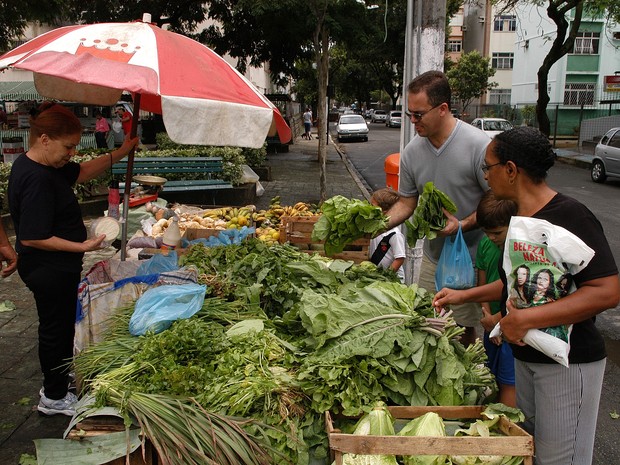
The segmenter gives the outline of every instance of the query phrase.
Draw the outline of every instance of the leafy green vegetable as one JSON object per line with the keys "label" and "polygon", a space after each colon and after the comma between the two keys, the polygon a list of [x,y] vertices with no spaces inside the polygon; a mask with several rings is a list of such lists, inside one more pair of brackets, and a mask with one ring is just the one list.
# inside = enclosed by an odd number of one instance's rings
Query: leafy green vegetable
{"label": "leafy green vegetable", "polygon": [[[436,412],[429,412],[407,423],[399,433],[402,436],[424,436],[441,437],[446,436],[445,426],[442,418]],[[403,456],[404,465],[444,465],[447,457],[444,455],[420,455],[418,456]]]}
{"label": "leafy green vegetable", "polygon": [[[395,434],[393,423],[393,419],[389,411],[383,402],[377,402],[370,412],[362,417],[358,422],[353,433],[355,435],[365,435],[386,436]],[[395,456],[391,455],[369,455],[343,454],[343,465],[398,465]]]}
{"label": "leafy green vegetable", "polygon": [[311,236],[313,241],[325,241],[324,247],[326,255],[330,256],[343,251],[346,244],[361,238],[366,234],[374,235],[387,227],[387,218],[379,207],[373,206],[369,202],[356,199],[350,199],[337,195],[325,201],[321,206],[322,214],[315,225]]}
{"label": "leafy green vegetable", "polygon": [[417,240],[424,238],[431,240],[437,236],[437,232],[443,229],[446,224],[446,218],[443,211],[443,207],[449,212],[453,214],[457,211],[456,204],[444,193],[435,187],[434,182],[430,181],[425,184],[422,192],[419,196],[417,205],[415,209],[411,220],[406,220],[407,230],[407,241],[410,246],[414,247]]}

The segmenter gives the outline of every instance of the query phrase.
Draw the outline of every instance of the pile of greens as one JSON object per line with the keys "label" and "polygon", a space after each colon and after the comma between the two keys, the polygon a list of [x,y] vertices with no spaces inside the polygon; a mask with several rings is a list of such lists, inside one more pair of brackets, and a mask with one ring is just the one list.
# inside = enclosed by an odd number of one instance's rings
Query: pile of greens
{"label": "pile of greens", "polygon": [[[114,328],[101,343],[88,348],[75,358],[75,371],[102,404],[126,408],[135,394],[139,403],[155,403],[168,415],[179,409],[194,408],[249,421],[242,424],[249,437],[263,445],[275,463],[308,464],[312,459],[326,458],[328,449],[323,417],[325,410],[360,415],[379,400],[400,405],[455,405],[480,403],[484,391],[495,384],[484,364],[484,350],[479,342],[466,350],[457,340],[462,331],[449,315],[434,316],[430,295],[425,290],[399,283],[397,278],[368,263],[360,265],[302,253],[286,245],[267,246],[254,238],[238,245],[207,248],[198,244],[183,255],[184,264],[198,267],[200,279],[208,285],[208,295],[201,310],[189,319],[176,321],[164,332],[131,337],[127,326],[133,307],[119,310]],[[174,443],[176,437],[186,437],[186,431],[174,423],[156,434],[170,433],[166,441]],[[155,396],[164,396],[176,402],[166,402]]]}
{"label": "pile of greens", "polygon": [[372,205],[368,202],[356,199],[350,199],[337,195],[325,201],[321,206],[321,215],[314,227],[311,237],[313,241],[324,241],[325,253],[329,256],[343,251],[346,245],[368,234],[373,236],[377,233],[386,229],[388,220],[380,208]]}
{"label": "pile of greens", "polygon": [[446,218],[443,211],[444,207],[451,214],[456,213],[457,208],[454,202],[444,193],[435,187],[434,182],[430,181],[425,184],[422,192],[419,196],[417,205],[415,209],[411,220],[406,220],[407,232],[407,241],[410,247],[414,247],[417,240],[425,238],[431,240],[437,236],[437,231],[441,231],[446,226]]}

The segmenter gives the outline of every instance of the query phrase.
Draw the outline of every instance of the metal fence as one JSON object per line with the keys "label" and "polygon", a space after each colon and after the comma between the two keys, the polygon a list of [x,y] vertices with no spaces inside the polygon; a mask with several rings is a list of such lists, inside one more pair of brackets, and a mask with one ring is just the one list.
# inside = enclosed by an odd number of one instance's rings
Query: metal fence
{"label": "metal fence", "polygon": [[[597,141],[610,127],[620,126],[620,100],[604,100],[596,104],[565,105],[561,103],[549,103],[547,107],[547,114],[550,120],[551,134],[554,138],[573,138],[578,140],[580,145],[585,141]],[[474,118],[487,117],[495,117],[507,119],[515,126],[527,124],[538,128],[538,122],[535,111],[536,102],[530,102],[513,105],[503,104],[468,105],[465,113],[460,114],[461,119],[470,123]]]}

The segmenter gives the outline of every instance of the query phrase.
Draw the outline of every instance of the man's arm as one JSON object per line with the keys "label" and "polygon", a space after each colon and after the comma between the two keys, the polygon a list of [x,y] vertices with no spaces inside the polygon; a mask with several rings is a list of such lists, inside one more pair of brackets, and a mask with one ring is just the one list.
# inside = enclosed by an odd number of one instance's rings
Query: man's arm
{"label": "man's arm", "polygon": [[418,196],[408,197],[403,197],[401,196],[397,203],[396,203],[388,210],[386,214],[389,218],[388,226],[387,229],[390,229],[401,224],[412,215],[417,205]]}

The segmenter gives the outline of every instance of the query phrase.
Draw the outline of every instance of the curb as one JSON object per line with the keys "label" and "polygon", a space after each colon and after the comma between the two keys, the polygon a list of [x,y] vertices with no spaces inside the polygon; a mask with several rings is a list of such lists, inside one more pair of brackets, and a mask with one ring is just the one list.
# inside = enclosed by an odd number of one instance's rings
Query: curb
{"label": "curb", "polygon": [[354,181],[357,185],[364,196],[366,200],[370,202],[372,197],[372,190],[368,184],[365,180],[360,174],[355,167],[346,154],[334,140],[330,133],[329,138],[334,147],[351,175]]}

